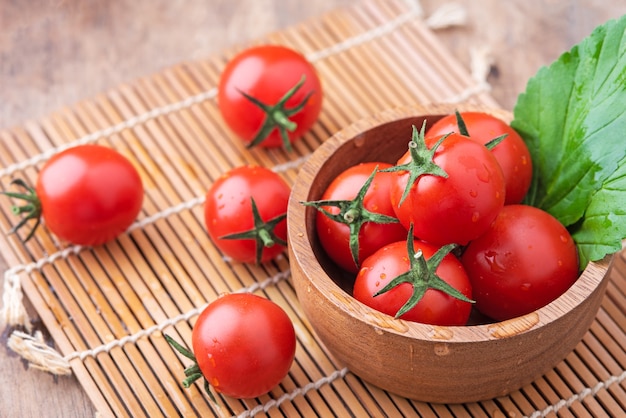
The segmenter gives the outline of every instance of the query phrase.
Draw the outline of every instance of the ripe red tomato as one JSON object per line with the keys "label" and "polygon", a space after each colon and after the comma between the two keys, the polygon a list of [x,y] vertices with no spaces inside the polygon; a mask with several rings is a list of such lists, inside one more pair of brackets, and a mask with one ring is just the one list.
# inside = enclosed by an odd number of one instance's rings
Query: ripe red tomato
{"label": "ripe red tomato", "polygon": [[[40,171],[34,191],[21,182],[17,183],[28,189],[28,194],[4,193],[8,195],[26,200],[28,204],[21,209],[16,205],[14,212],[27,214],[23,220],[43,218],[48,229],[61,239],[80,245],[96,246],[113,239],[123,232],[133,223],[142,207],[144,189],[138,172],[130,161],[113,149],[98,145],[82,145],[65,150],[51,157]],[[20,223],[15,230],[24,224]]]}
{"label": "ripe red tomato", "polygon": [[288,201],[291,189],[287,183],[276,173],[264,167],[249,165],[234,168],[216,180],[207,192],[205,204],[205,221],[208,232],[215,245],[226,255],[239,262],[265,262],[274,258],[283,251],[286,245],[286,215]]}
{"label": "ripe red tomato", "polygon": [[187,387],[200,376],[198,370],[206,380],[205,388],[208,394],[212,397],[208,384],[217,392],[234,398],[254,398],[265,394],[277,385],[288,373],[295,357],[296,339],[294,327],[289,317],[281,307],[269,300],[250,293],[225,294],[209,304],[199,316],[192,330],[192,353],[185,349],[168,336],[166,338],[177,350],[195,362],[185,370],[188,377],[182,382]]}
{"label": "ripe red tomato", "polygon": [[477,310],[496,320],[505,320],[532,312],[544,306],[560,296],[575,282],[579,273],[578,255],[575,243],[565,227],[549,214],[537,208],[524,205],[509,205],[504,207],[486,233],[469,244],[461,258],[472,283]]}
{"label": "ripe red tomato", "polygon": [[[359,270],[351,253],[350,241],[352,233],[349,224],[336,221],[320,212],[316,218],[316,227],[319,239],[328,256],[345,270],[355,273]],[[348,201],[355,199],[371,174],[377,169],[384,169],[392,165],[381,162],[367,162],[348,168],[333,180],[321,197],[321,201],[346,201],[346,207]],[[358,260],[361,261],[385,245],[405,238],[407,231],[396,219],[396,223],[377,223],[370,221],[364,222],[358,231]],[[389,197],[392,173],[376,172],[363,198],[362,207],[367,211],[396,218]],[[350,207],[343,217],[350,216],[354,219],[362,215],[354,215],[362,209]],[[340,208],[336,206],[321,206],[335,216],[341,212]]]}
{"label": "ripe red tomato", "polygon": [[[400,203],[413,171],[425,166],[424,161],[419,161],[411,154],[418,151],[414,147],[400,158],[394,170],[396,170],[390,193],[392,205],[399,220],[408,229],[410,224],[414,225],[415,236],[425,241],[440,245],[451,243],[463,245],[482,234],[496,217],[504,203],[505,193],[504,179],[499,165],[489,150],[484,146],[461,135],[452,133],[436,149],[433,155],[425,155],[428,159],[446,173],[447,177],[429,174],[420,175],[409,187],[406,199]],[[425,150],[423,137],[420,141],[424,148],[419,152],[432,153],[432,149]]]}
{"label": "ripe red tomato", "polygon": [[[353,296],[358,300],[374,309],[394,317],[413,295],[414,287],[411,283],[402,283],[385,293],[374,295],[397,277],[409,271],[411,267],[409,252],[405,241],[400,241],[388,245],[380,249],[364,261],[361,269],[358,274],[354,285]],[[414,307],[399,317],[406,320],[428,324],[449,326],[466,324],[470,316],[472,304],[468,301],[464,301],[434,288],[428,288],[419,301]],[[434,270],[437,276],[468,299],[472,299],[472,288],[466,272],[457,258],[449,252]],[[422,241],[416,240],[414,244],[417,253],[421,253],[426,260],[431,259],[440,248]],[[429,279],[430,285],[434,281]]]}
{"label": "ripe red tomato", "polygon": [[[240,137],[251,146],[260,145],[267,147],[283,146],[290,150],[290,144],[308,130],[316,121],[321,110],[323,95],[321,83],[314,66],[301,54],[284,46],[272,45],[263,45],[246,49],[233,58],[224,69],[218,85],[218,104],[222,115],[228,126]],[[296,91],[289,91],[297,87]]]}
{"label": "ripe red tomato", "polygon": [[[482,112],[459,112],[470,137],[485,145],[493,139],[505,134],[506,138],[491,150],[502,169],[506,185],[506,191],[505,204],[514,204],[522,202],[530,186],[532,178],[532,163],[530,153],[525,143],[519,134],[505,122],[490,114]],[[451,132],[459,132],[456,115],[452,114],[444,117],[431,126],[427,133],[427,137],[436,137]]]}

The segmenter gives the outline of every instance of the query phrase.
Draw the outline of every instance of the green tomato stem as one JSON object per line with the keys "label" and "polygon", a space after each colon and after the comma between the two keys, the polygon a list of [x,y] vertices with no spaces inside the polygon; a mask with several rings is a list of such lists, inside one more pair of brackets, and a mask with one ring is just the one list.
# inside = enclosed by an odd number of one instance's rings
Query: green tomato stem
{"label": "green tomato stem", "polygon": [[411,224],[407,237],[407,252],[410,263],[410,267],[408,271],[394,278],[385,286],[376,292],[373,296],[376,297],[391,290],[402,283],[410,283],[413,287],[413,292],[411,296],[403,306],[398,311],[395,316],[397,319],[415,307],[422,298],[428,289],[433,289],[441,291],[457,299],[470,303],[474,303],[474,301],[468,298],[458,290],[451,286],[435,273],[437,269],[445,257],[458,246],[455,244],[449,244],[440,248],[430,259],[426,260],[421,250],[415,251],[414,247],[413,224]]}
{"label": "green tomato stem", "polygon": [[237,239],[251,239],[256,241],[256,249],[255,260],[257,264],[261,264],[263,249],[267,247],[271,247],[277,243],[284,246],[287,246],[287,242],[276,235],[275,229],[278,224],[286,218],[286,213],[275,217],[266,222],[261,217],[255,201],[253,197],[251,197],[251,204],[254,227],[249,230],[220,237],[220,239],[228,239],[232,240]]}
{"label": "green tomato stem", "polygon": [[[365,196],[374,178],[375,174],[380,170],[376,167],[361,188],[353,200],[323,200],[304,202],[299,202],[306,206],[312,206],[329,218],[336,222],[350,226],[350,234],[349,243],[352,257],[357,268],[360,264],[359,255],[359,235],[361,227],[367,222],[370,222],[382,224],[399,222],[397,218],[369,211],[365,208],[364,203]],[[336,207],[340,210],[338,214],[334,214],[324,208],[329,206]]]}
{"label": "green tomato stem", "polygon": [[434,161],[434,155],[439,145],[450,135],[447,134],[441,137],[432,148],[428,148],[425,141],[426,120],[424,122],[421,129],[418,133],[417,127],[413,126],[412,138],[408,146],[409,153],[411,158],[408,163],[394,166],[381,171],[388,172],[408,172],[409,176],[406,187],[399,202],[398,206],[402,205],[408,196],[411,189],[420,177],[424,175],[430,175],[447,178],[448,174],[439,166]]}
{"label": "green tomato stem", "polygon": [[303,110],[311,96],[315,92],[309,92],[302,101],[292,108],[286,108],[286,102],[293,97],[296,93],[303,85],[306,79],[304,74],[299,81],[290,89],[286,92],[276,104],[270,105],[262,102],[256,98],[242,91],[239,92],[248,100],[263,111],[266,114],[260,129],[248,145],[248,149],[254,147],[261,143],[276,129],[278,129],[284,148],[288,151],[292,150],[288,132],[294,132],[297,128],[297,124],[289,118]]}
{"label": "green tomato stem", "polygon": [[35,224],[23,240],[24,243],[31,239],[41,222],[42,212],[41,202],[34,189],[26,184],[22,179],[15,179],[10,183],[16,185],[25,190],[25,193],[5,192],[1,192],[1,194],[27,202],[23,205],[12,205],[11,210],[14,215],[26,215],[8,232],[15,233],[23,227],[29,220],[34,219],[36,220]]}

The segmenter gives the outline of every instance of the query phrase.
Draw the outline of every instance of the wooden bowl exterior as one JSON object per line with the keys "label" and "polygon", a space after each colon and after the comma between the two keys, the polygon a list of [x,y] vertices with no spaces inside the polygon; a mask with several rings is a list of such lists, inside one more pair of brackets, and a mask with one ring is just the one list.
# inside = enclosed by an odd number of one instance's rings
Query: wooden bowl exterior
{"label": "wooden bowl exterior", "polygon": [[467,106],[429,106],[392,110],[354,124],[330,138],[304,164],[293,187],[288,213],[290,261],[294,286],[303,309],[319,337],[332,353],[354,373],[366,381],[398,395],[422,401],[438,403],[462,403],[489,399],[507,394],[533,381],[562,360],[578,343],[590,326],[599,308],[607,283],[608,259],[598,263],[590,263],[577,282],[560,298],[540,310],[516,319],[490,324],[448,327],[427,325],[398,320],[367,307],[351,297],[351,288],[341,272],[326,256],[318,241],[315,231],[315,209],[305,207],[298,202],[319,199],[328,184],[345,168],[362,161],[385,161],[393,163],[406,151],[412,124],[420,127],[425,119],[430,124],[456,109],[488,111],[510,121],[510,113]]}

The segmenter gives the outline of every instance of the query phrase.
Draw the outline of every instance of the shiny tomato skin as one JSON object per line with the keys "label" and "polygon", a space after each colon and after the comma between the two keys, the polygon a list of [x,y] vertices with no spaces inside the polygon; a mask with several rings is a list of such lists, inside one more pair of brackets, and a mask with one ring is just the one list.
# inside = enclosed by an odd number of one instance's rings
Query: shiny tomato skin
{"label": "shiny tomato skin", "polygon": [[[532,163],[530,153],[524,141],[516,130],[502,120],[490,114],[482,112],[460,112],[470,137],[479,142],[485,144],[497,137],[507,133],[506,138],[491,151],[502,169],[506,184],[506,191],[505,204],[514,204],[522,202],[530,186],[532,178]],[[459,132],[455,114],[444,117],[431,126],[427,133],[428,137],[435,137],[451,132]]]}
{"label": "shiny tomato skin", "polygon": [[[505,185],[502,172],[496,160],[487,148],[464,136],[452,133],[440,144],[435,153],[433,161],[448,174],[447,178],[431,175],[422,175],[413,185],[405,201],[399,206],[400,201],[410,175],[405,171],[396,172],[390,193],[392,205],[399,220],[408,229],[413,222],[415,236],[423,240],[437,245],[454,244],[464,245],[484,232],[495,218],[504,204],[505,194]],[[408,162],[410,157],[408,152],[397,161],[399,165]]]}
{"label": "shiny tomato skin", "polygon": [[[356,273],[359,269],[354,262],[349,246],[350,233],[349,226],[335,221],[319,212],[316,217],[316,228],[321,244],[331,259],[346,271]],[[333,180],[322,196],[321,200],[353,200],[361,188],[376,167],[380,170],[390,167],[391,164],[380,162],[368,162],[349,167]],[[399,223],[382,224],[370,222],[365,222],[361,228],[359,235],[359,260],[361,261],[385,245],[399,240],[406,239],[407,230]],[[377,172],[364,198],[364,207],[369,211],[395,217],[389,196],[392,177],[392,173]],[[338,213],[339,209],[335,207],[325,207],[330,213]]]}
{"label": "shiny tomato skin", "polygon": [[[276,173],[265,167],[253,165],[243,165],[230,170],[218,178],[207,191],[205,203],[205,223],[210,237],[216,246],[227,256],[239,262],[252,263],[256,262],[256,241],[252,239],[223,239],[224,236],[253,229],[254,225],[251,202],[251,196],[255,201],[261,217],[266,222],[276,217],[286,213],[291,189],[287,183]],[[269,261],[283,252],[284,247],[278,243],[270,247],[265,247],[262,254],[261,262]],[[286,219],[276,225],[274,231],[279,238],[285,240],[287,232]]]}
{"label": "shiny tomato skin", "polygon": [[[303,110],[289,118],[298,125],[296,129],[288,134],[292,143],[310,129],[317,119],[321,111],[323,94],[321,81],[314,66],[300,53],[284,46],[276,45],[261,45],[246,49],[230,60],[223,71],[218,84],[218,105],[222,116],[229,127],[245,142],[250,142],[259,131],[265,117],[265,113],[241,94],[242,91],[268,105],[274,105],[305,76],[306,80],[300,89],[286,102],[286,108],[293,108],[302,102],[308,94],[312,93]],[[274,129],[268,138],[259,144],[265,147],[277,147],[283,145],[278,130]]]}
{"label": "shiny tomato skin", "polygon": [[537,208],[524,205],[506,205],[486,233],[469,244],[461,259],[472,282],[477,310],[496,320],[506,320],[532,312],[544,306],[560,296],[575,282],[579,274],[578,254],[575,243],[567,230],[551,215]]}
{"label": "shiny tomato skin", "polygon": [[144,191],[141,179],[136,169],[130,161],[113,149],[98,145],[81,145],[63,151],[50,158],[40,171],[35,189],[42,206],[42,215],[49,230],[61,239],[80,245],[97,246],[113,239],[122,233],[134,222],[142,207]]}
{"label": "shiny tomato skin", "polygon": [[[407,254],[406,241],[398,241],[380,249],[364,261],[356,279],[353,290],[353,295],[356,299],[372,308],[389,315],[394,316],[410,297],[413,291],[412,284],[403,283],[391,290],[375,297],[373,295],[396,277],[408,271],[410,266]],[[427,324],[447,326],[464,325],[468,322],[472,307],[471,303],[459,300],[438,290],[428,289],[416,306],[400,317],[405,320]],[[436,270],[436,274],[471,300],[472,288],[468,277],[459,260],[453,254],[448,254]],[[414,247],[416,251],[421,250],[425,258],[429,259],[439,248],[423,241],[415,240]]]}
{"label": "shiny tomato skin", "polygon": [[267,393],[278,384],[288,373],[295,357],[296,343],[295,330],[289,317],[282,308],[270,300],[248,293],[224,295],[212,302],[203,310],[193,328],[192,335],[192,348],[199,367],[207,381],[218,393],[237,398],[254,398]]}

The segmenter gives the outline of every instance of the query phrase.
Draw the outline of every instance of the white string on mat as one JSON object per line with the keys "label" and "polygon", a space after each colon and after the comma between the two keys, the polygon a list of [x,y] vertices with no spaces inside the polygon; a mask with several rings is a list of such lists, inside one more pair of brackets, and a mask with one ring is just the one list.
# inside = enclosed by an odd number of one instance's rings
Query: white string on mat
{"label": "white string on mat", "polygon": [[615,375],[610,377],[604,381],[598,383],[590,388],[586,388],[570,397],[566,399],[562,399],[554,404],[547,407],[545,409],[536,411],[530,415],[523,417],[526,418],[543,418],[553,413],[557,413],[560,409],[569,408],[576,402],[580,402],[585,398],[589,396],[595,396],[600,390],[607,389],[612,385],[617,383],[618,384],[626,380],[626,369],[619,375]]}
{"label": "white string on mat", "polygon": [[[29,361],[29,366],[44,371],[59,375],[71,374],[71,361],[75,359],[83,360],[89,357],[95,357],[99,354],[109,352],[114,348],[123,346],[128,343],[135,343],[140,339],[162,331],[183,321],[187,321],[199,314],[207,307],[207,303],[148,328],[101,345],[88,350],[73,352],[64,356],[46,344],[42,337],[41,332],[37,332],[33,335],[19,331],[14,331],[9,338],[8,344],[11,349]],[[238,289],[235,293],[255,292],[277,284],[287,279],[290,275],[291,270],[287,269],[252,285]]]}
{"label": "white string on mat", "polygon": [[[49,149],[44,152],[22,161],[8,166],[0,170],[0,177],[9,176],[17,172],[45,161],[57,153],[75,146],[91,143],[103,138],[118,134],[127,129],[131,129],[150,120],[178,111],[186,109],[192,106],[215,98],[217,94],[217,88],[212,88],[206,91],[174,103],[158,107],[109,127],[93,132],[75,140]],[[388,22],[362,33],[346,39],[322,50],[311,53],[306,56],[309,61],[313,62],[321,60],[345,51],[349,49],[369,42],[392,32],[414,19],[423,17],[423,10],[418,0],[403,0],[410,6],[409,10]],[[457,4],[445,4],[439,9],[435,10],[432,15],[438,18],[425,22],[427,26],[437,29],[463,24],[464,22],[457,17],[461,15],[465,15],[463,7]]]}
{"label": "white string on mat", "polygon": [[276,399],[271,400],[250,410],[245,411],[237,416],[237,418],[246,418],[253,417],[257,414],[262,413],[267,413],[271,408],[278,407],[285,401],[291,401],[297,397],[305,395],[308,392],[312,390],[318,390],[323,386],[329,384],[338,379],[344,378],[348,372],[347,366],[342,369],[337,370],[329,375],[319,379],[315,382],[311,382],[304,386],[293,390],[292,392],[286,393]]}
{"label": "white string on mat", "polygon": [[0,177],[13,175],[16,172],[43,162],[47,160],[57,153],[79,145],[83,145],[95,142],[103,138],[118,134],[125,130],[133,128],[155,118],[188,108],[194,105],[214,98],[217,94],[217,89],[213,88],[194,96],[191,96],[181,101],[156,108],[134,117],[132,117],[112,126],[93,132],[75,140],[49,149],[42,153],[17,163],[8,166],[0,170]]}

